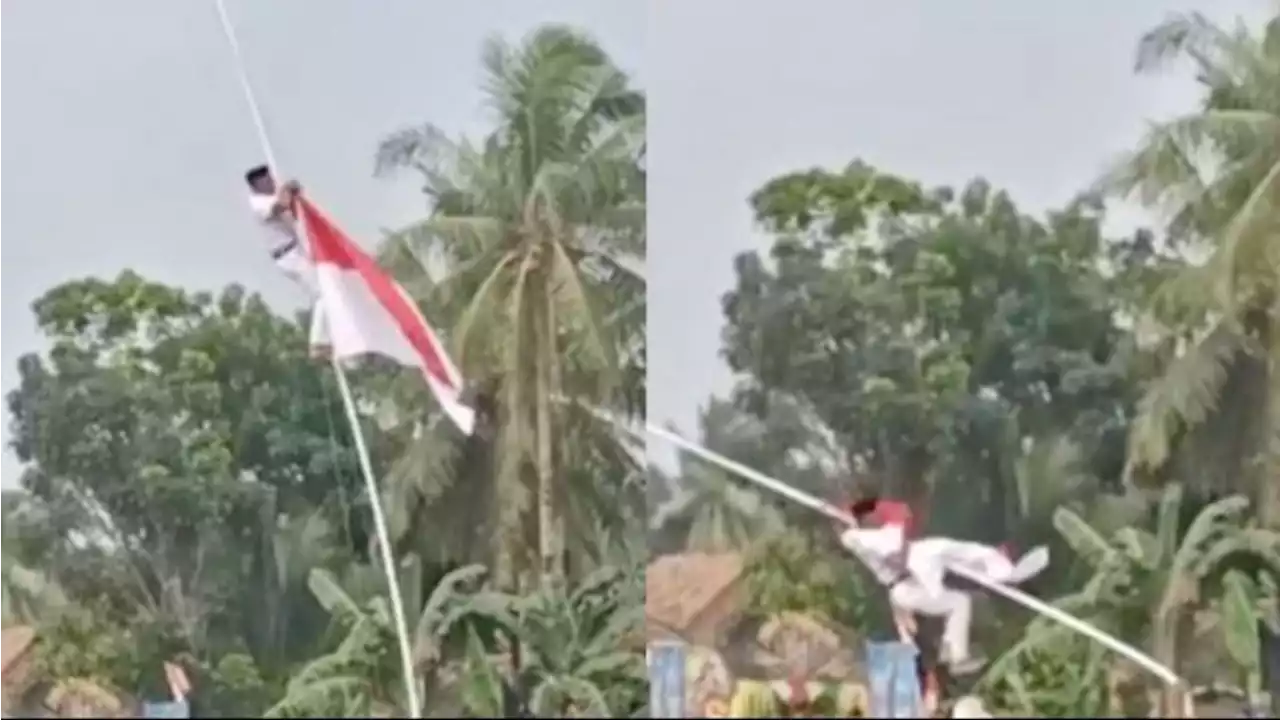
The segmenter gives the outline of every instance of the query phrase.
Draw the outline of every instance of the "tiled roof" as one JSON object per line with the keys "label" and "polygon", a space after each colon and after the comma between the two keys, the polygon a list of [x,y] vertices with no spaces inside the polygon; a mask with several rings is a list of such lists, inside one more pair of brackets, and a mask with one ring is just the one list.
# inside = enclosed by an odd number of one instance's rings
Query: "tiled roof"
{"label": "tiled roof", "polygon": [[737,553],[686,553],[661,556],[649,565],[646,572],[646,617],[676,632],[684,631],[692,621],[718,597],[737,581],[742,574],[744,567],[743,558]]}
{"label": "tiled roof", "polygon": [[0,660],[0,672],[7,673],[10,668],[28,649],[35,638],[35,633],[33,629],[27,626],[14,626],[3,629],[1,642],[2,646],[2,660]]}

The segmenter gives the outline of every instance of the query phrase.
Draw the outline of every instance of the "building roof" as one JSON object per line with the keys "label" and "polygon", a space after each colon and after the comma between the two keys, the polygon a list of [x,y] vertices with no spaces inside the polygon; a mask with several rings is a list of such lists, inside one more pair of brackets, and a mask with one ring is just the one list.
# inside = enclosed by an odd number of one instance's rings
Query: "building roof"
{"label": "building roof", "polygon": [[8,628],[4,628],[0,640],[1,647],[0,652],[0,673],[7,673],[11,668],[26,652],[35,640],[35,631],[29,626],[14,626]]}
{"label": "building roof", "polygon": [[649,565],[646,572],[646,619],[678,633],[686,629],[700,613],[738,581],[744,570],[743,557],[736,553],[685,553],[660,556]]}

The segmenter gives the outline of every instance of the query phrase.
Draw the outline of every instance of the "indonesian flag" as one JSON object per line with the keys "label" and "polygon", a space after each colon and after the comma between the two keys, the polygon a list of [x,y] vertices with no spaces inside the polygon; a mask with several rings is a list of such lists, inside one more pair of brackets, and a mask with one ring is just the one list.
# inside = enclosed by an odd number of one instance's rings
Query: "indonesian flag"
{"label": "indonesian flag", "polygon": [[314,205],[304,198],[299,198],[297,212],[308,238],[317,281],[319,300],[324,309],[335,357],[342,359],[368,354],[378,354],[421,369],[429,386],[446,413],[465,434],[470,435],[474,426],[474,410],[460,401],[464,380],[435,334],[405,291]]}

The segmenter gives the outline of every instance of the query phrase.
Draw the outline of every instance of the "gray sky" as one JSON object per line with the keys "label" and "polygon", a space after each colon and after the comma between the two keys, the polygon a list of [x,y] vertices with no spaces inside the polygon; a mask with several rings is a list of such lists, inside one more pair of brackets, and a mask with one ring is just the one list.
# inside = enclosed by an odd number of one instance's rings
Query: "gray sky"
{"label": "gray sky", "polygon": [[[3,275],[1,380],[6,393],[17,382],[16,358],[42,346],[29,311],[30,302],[58,282],[89,275],[113,276],[126,267],[168,283],[212,289],[234,280],[283,304],[296,304],[295,290],[273,270],[245,207],[241,174],[262,158],[211,0],[3,0],[2,79],[9,144],[3,162]],[[456,131],[484,128],[478,59],[482,39],[497,31],[515,40],[542,22],[565,22],[589,31],[644,84],[646,5],[635,0],[478,0],[474,2],[323,0],[227,0],[285,172],[299,176],[349,231],[372,240],[380,227],[393,227],[415,218],[424,208],[412,177],[395,182],[371,178],[372,154],[378,140],[390,131],[427,120]],[[5,486],[16,482],[17,463],[6,449],[2,466]]]}
{"label": "gray sky", "polygon": [[[664,3],[651,13],[649,53],[649,420],[674,421],[688,434],[696,429],[697,410],[712,392],[727,392],[732,380],[719,354],[722,319],[718,298],[733,285],[732,256],[745,249],[767,247],[767,239],[755,232],[746,198],[773,175],[817,165],[839,167],[856,157],[929,183],[960,183],[978,174],[1007,190],[1027,209],[1042,209],[1064,201],[1097,176],[1107,161],[1139,139],[1146,121],[1192,108],[1197,93],[1188,76],[1136,77],[1131,71],[1139,35],[1175,11],[1200,10],[1213,18],[1264,17],[1268,0],[1137,0],[1058,3],[1003,0],[856,2],[849,0],[700,0]],[[669,460],[650,443],[651,457]]]}

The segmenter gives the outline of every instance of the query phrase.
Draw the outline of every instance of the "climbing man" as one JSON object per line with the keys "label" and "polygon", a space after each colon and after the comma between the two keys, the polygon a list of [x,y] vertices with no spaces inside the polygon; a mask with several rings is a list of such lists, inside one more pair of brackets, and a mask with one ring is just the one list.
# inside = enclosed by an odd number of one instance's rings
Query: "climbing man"
{"label": "climbing man", "polygon": [[866,563],[878,580],[888,588],[895,623],[904,642],[912,642],[915,631],[914,614],[944,617],[940,655],[953,676],[969,674],[981,667],[983,660],[970,656],[969,647],[972,600],[968,594],[946,586],[944,580],[948,567],[962,567],[992,582],[1014,585],[1023,582],[1042,571],[1048,564],[1048,549],[1038,547],[1013,564],[1006,548],[937,537],[915,539],[914,519],[904,503],[871,497],[854,503],[845,509],[849,516],[840,529],[841,543]]}
{"label": "climbing man", "polygon": [[299,184],[292,180],[278,186],[268,166],[262,165],[249,169],[244,176],[250,190],[249,203],[265,233],[271,258],[281,272],[300,286],[308,295],[312,302],[312,313],[309,335],[309,346],[312,357],[324,359],[330,357],[331,347],[322,304],[317,301],[317,289],[314,268],[297,228],[297,219],[294,208],[301,189]]}

